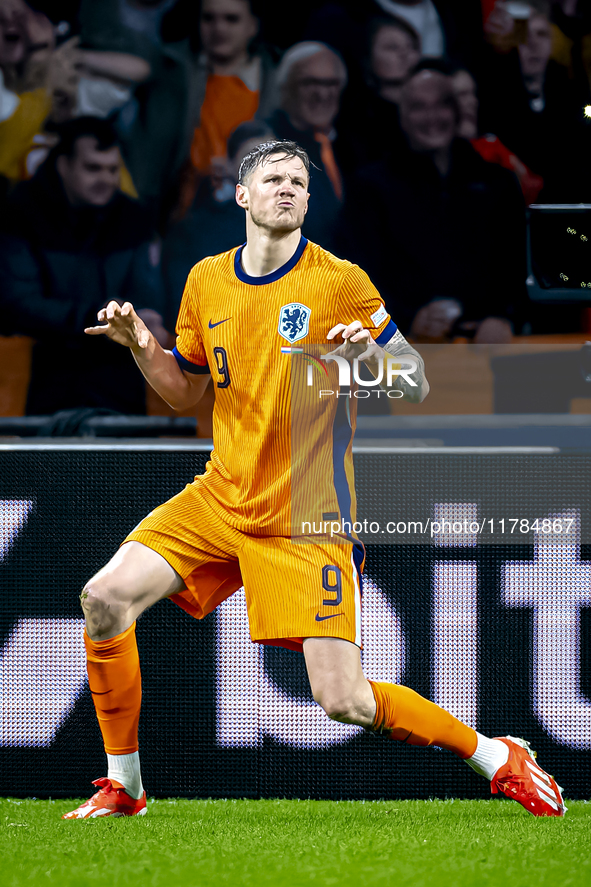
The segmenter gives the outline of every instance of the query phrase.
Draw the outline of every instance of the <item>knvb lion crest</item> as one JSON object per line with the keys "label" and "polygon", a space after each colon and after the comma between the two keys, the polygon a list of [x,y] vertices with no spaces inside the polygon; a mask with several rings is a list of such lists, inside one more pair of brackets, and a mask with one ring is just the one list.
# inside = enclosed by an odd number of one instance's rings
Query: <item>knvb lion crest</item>
{"label": "knvb lion crest", "polygon": [[279,325],[278,330],[279,334],[289,342],[294,343],[307,336],[309,328],[309,320],[311,312],[309,308],[303,304],[294,302],[283,306],[280,311]]}

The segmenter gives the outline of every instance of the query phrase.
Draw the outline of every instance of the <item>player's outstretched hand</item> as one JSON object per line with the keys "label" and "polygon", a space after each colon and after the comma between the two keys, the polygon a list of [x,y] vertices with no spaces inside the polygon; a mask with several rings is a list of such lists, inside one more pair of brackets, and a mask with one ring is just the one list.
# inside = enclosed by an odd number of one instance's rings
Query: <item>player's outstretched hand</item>
{"label": "player's outstretched hand", "polygon": [[121,306],[115,301],[110,301],[107,306],[99,311],[97,317],[98,321],[105,324],[87,328],[83,331],[89,335],[105,335],[115,342],[128,347],[146,349],[150,340],[150,333],[146,325],[135,311],[131,303],[126,302]]}
{"label": "player's outstretched hand", "polygon": [[369,330],[363,327],[362,321],[354,321],[347,325],[340,323],[331,329],[327,335],[327,340],[333,340],[340,334],[345,343],[336,348],[331,354],[342,356],[349,360],[356,358],[370,363],[384,359],[385,353],[381,347],[375,343]]}

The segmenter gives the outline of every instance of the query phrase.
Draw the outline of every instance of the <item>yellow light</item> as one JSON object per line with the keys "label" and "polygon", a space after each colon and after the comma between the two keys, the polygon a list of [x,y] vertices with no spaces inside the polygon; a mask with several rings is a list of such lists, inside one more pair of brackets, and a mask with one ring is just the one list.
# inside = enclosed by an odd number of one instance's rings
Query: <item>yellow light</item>
{"label": "yellow light", "polygon": [[584,109],[584,113],[585,117],[590,118],[591,118],[591,105],[587,105]]}

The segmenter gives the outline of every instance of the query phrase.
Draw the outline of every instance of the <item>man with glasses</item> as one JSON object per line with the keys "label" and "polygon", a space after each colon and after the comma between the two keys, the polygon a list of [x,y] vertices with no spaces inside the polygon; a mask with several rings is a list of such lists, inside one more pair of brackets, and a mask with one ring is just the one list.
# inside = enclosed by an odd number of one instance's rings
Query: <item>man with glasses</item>
{"label": "man with glasses", "polygon": [[306,236],[328,249],[333,248],[334,227],[340,213],[343,197],[343,186],[341,174],[333,148],[336,137],[334,122],[339,111],[341,94],[347,82],[347,71],[341,56],[322,42],[305,41],[294,45],[285,53],[276,73],[276,80],[281,96],[281,106],[268,120],[277,139],[294,140],[305,149],[311,161],[314,189],[303,231]]}

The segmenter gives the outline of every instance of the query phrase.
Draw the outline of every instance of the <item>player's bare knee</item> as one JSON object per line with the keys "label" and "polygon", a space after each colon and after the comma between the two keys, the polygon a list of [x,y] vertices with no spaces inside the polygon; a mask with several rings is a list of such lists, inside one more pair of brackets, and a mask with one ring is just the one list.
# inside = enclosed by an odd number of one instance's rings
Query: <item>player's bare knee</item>
{"label": "player's bare knee", "polygon": [[118,627],[124,616],[123,608],[119,602],[115,591],[106,584],[99,581],[95,582],[91,580],[84,588],[80,596],[81,605],[85,616],[90,636],[96,638],[109,634]]}

